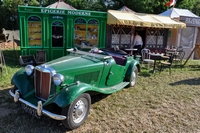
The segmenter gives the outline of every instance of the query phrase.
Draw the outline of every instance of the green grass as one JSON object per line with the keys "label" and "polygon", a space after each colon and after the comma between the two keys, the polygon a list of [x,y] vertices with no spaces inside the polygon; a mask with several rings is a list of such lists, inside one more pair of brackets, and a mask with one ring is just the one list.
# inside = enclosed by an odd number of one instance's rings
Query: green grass
{"label": "green grass", "polygon": [[5,59],[1,61],[3,61],[3,70],[2,74],[0,78],[0,90],[5,88],[9,86],[11,86],[11,82],[10,84],[11,79],[15,72],[19,70],[21,67],[19,63],[19,59],[20,51],[19,49],[13,50],[9,49],[11,50],[4,50],[2,51],[4,58]]}
{"label": "green grass", "polygon": [[[136,85],[134,87],[126,88],[110,95],[98,95],[92,98],[92,104],[89,116],[84,124],[80,127],[72,131],[68,131],[62,124],[60,121],[56,121],[46,117],[38,119],[22,111],[17,104],[13,103],[13,98],[9,97],[8,91],[10,88],[10,81],[13,74],[22,67],[18,64],[18,58],[15,58],[14,52],[4,51],[4,56],[12,54],[13,55],[12,59],[5,58],[7,63],[8,74],[4,73],[0,80],[0,84],[1,88],[0,93],[0,132],[13,132],[17,133],[26,132],[36,133],[38,132],[51,133],[78,132],[109,132],[107,133],[116,132],[129,132],[136,133],[143,132],[150,133],[159,132],[172,133],[200,132],[200,60],[189,60],[183,68],[176,67],[178,68],[173,67],[171,77],[169,74],[168,69],[164,69],[161,73],[157,72],[153,74],[143,66],[139,74]],[[152,70],[152,65],[150,69]]]}

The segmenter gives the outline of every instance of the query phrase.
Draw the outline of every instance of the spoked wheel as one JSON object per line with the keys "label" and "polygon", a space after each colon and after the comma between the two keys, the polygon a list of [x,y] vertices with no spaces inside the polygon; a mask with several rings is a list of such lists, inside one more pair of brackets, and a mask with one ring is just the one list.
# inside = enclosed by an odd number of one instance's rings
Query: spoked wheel
{"label": "spoked wheel", "polygon": [[139,68],[135,67],[134,70],[131,75],[129,81],[130,82],[129,87],[131,87],[135,85],[137,79],[138,73],[138,69]]}
{"label": "spoked wheel", "polygon": [[74,129],[78,127],[84,123],[89,113],[91,103],[91,99],[89,94],[85,93],[83,93],[68,106],[62,109],[62,114],[66,116],[67,117],[66,119],[62,121],[63,125],[69,129]]}

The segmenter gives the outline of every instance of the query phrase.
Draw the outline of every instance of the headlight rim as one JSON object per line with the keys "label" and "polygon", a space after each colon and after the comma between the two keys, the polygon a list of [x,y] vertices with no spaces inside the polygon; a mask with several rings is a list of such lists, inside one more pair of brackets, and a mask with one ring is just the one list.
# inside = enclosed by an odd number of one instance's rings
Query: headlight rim
{"label": "headlight rim", "polygon": [[[26,74],[29,76],[33,74],[34,72],[34,66],[32,65],[26,65],[25,70]],[[27,69],[31,70],[31,72],[27,72],[29,71]]]}
{"label": "headlight rim", "polygon": [[[53,75],[53,81],[56,86],[57,86],[61,85],[64,81],[64,76],[61,74],[57,73]],[[55,80],[55,78],[56,78],[56,79]]]}

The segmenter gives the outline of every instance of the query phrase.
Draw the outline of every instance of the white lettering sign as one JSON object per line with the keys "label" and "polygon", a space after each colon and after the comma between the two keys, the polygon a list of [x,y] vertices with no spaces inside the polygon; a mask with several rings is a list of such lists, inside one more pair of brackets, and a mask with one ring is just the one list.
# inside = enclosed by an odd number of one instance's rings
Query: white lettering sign
{"label": "white lettering sign", "polygon": [[45,13],[54,14],[65,14],[65,11],[64,10],[60,10],[50,9],[41,9],[41,13]]}
{"label": "white lettering sign", "polygon": [[185,21],[186,24],[199,25],[200,25],[200,19],[198,18],[186,18]]}
{"label": "white lettering sign", "polygon": [[70,15],[74,15],[87,16],[91,16],[91,12],[81,11],[68,11],[68,13],[66,14]]}

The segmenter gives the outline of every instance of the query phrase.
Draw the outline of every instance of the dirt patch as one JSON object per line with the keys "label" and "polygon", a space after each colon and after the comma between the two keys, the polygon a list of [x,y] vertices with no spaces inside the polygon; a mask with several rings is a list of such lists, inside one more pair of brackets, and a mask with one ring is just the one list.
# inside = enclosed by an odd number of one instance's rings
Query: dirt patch
{"label": "dirt patch", "polygon": [[19,43],[18,45],[17,43],[13,41],[8,41],[10,42],[4,42],[0,43],[0,45],[1,49],[5,50],[6,49],[14,49],[19,47]]}
{"label": "dirt patch", "polygon": [[6,116],[12,113],[14,111],[11,109],[9,109],[5,107],[1,107],[0,110],[0,117]]}

